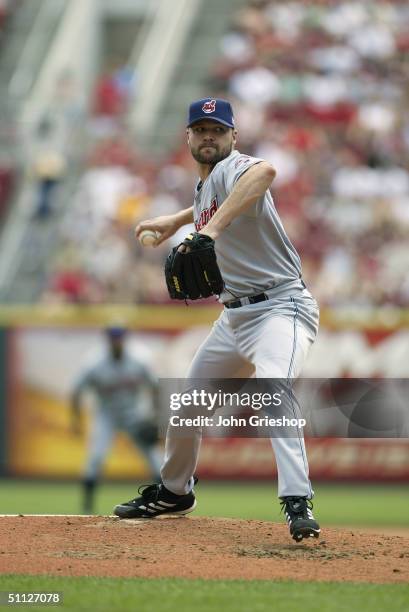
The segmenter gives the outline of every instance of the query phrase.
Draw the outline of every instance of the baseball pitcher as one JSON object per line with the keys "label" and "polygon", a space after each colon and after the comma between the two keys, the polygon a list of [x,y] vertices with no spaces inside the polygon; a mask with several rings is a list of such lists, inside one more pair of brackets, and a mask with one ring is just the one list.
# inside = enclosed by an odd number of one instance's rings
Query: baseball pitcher
{"label": "baseball pitcher", "polygon": [[[187,143],[196,162],[200,178],[195,189],[193,206],[176,214],[142,222],[136,227],[136,236],[147,230],[157,232],[156,246],[169,238],[183,225],[194,222],[196,230],[171,252],[166,262],[165,275],[171,298],[185,300],[217,295],[224,306],[222,313],[194,357],[188,375],[191,379],[236,378],[244,375],[267,379],[293,379],[297,377],[317,334],[319,313],[317,304],[303,283],[300,258],[285,232],[269,190],[276,173],[273,167],[264,160],[241,154],[235,147],[237,134],[230,102],[222,99],[206,98],[190,104],[187,126]],[[201,441],[201,427],[193,429],[190,437],[182,437],[169,425],[167,436],[164,462],[161,469],[161,483],[142,488],[139,496],[114,508],[115,515],[124,518],[152,518],[164,514],[186,514],[195,508],[194,477]],[[296,437],[271,437],[278,470],[278,494],[293,538],[298,541],[311,536],[319,537],[320,528],[312,513],[313,492],[309,478],[306,450],[301,430]]]}

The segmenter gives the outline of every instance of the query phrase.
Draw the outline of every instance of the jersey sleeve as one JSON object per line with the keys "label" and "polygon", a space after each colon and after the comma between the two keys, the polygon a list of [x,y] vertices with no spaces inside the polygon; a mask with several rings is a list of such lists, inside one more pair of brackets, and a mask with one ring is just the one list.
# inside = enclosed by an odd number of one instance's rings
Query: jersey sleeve
{"label": "jersey sleeve", "polygon": [[142,369],[142,376],[145,383],[149,386],[154,388],[158,386],[158,381],[156,377],[157,376],[154,376],[153,372],[145,366],[143,366]]}
{"label": "jersey sleeve", "polygon": [[92,387],[93,383],[94,374],[95,366],[91,366],[83,369],[77,376],[73,384],[72,389],[72,396],[78,396],[87,388]]}
{"label": "jersey sleeve", "polygon": [[240,154],[228,159],[224,172],[224,179],[226,194],[230,194],[239,178],[250,168],[255,165],[264,161],[263,159],[249,156],[244,154]]}

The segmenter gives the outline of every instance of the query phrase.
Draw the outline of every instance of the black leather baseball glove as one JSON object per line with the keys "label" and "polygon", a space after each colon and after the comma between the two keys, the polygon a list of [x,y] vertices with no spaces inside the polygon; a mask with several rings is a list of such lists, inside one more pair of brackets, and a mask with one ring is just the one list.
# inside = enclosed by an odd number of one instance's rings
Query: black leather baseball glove
{"label": "black leather baseball glove", "polygon": [[[172,249],[166,260],[165,269],[165,276],[169,294],[172,299],[191,300],[208,297],[212,295],[220,295],[224,287],[224,283],[217,262],[213,239],[208,236],[196,232],[188,235],[182,243]],[[177,251],[182,244],[187,247],[185,252]]]}

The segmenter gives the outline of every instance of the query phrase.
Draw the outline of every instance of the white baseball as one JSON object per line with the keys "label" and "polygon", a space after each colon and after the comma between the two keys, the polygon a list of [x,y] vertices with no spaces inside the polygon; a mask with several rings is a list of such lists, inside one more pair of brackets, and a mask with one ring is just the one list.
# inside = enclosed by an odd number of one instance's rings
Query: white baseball
{"label": "white baseball", "polygon": [[138,237],[140,242],[142,246],[147,247],[151,246],[155,243],[159,236],[157,232],[152,230],[146,229],[141,232]]}

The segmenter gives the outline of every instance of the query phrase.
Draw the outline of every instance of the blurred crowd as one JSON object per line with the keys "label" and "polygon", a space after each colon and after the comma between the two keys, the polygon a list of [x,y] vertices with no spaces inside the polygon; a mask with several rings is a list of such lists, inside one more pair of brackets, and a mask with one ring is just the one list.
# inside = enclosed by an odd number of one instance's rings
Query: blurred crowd
{"label": "blurred crowd", "polygon": [[213,73],[213,86],[236,99],[236,112],[243,148],[255,155],[271,160],[278,172],[273,191],[278,208],[291,237],[301,251],[305,277],[321,304],[407,304],[409,296],[409,86],[409,5],[403,2],[288,2],[257,1],[250,4],[237,14],[234,25],[222,41],[223,58]]}
{"label": "blurred crowd", "polygon": [[[271,191],[285,227],[302,256],[305,281],[322,306],[408,305],[409,293],[409,5],[403,1],[357,2],[256,0],[235,14],[230,29],[220,41],[220,58],[214,67],[202,95],[226,96],[234,103],[240,151],[270,160],[278,172]],[[147,159],[127,132],[125,120],[132,74],[125,66],[106,73],[96,85],[93,109],[89,122],[91,148],[84,153],[84,170],[61,228],[60,247],[41,299],[48,302],[159,302],[168,300],[161,267],[171,244],[156,249],[142,249],[133,239],[133,229],[138,220],[172,212],[191,205],[196,174],[182,134],[179,145],[166,160]]]}

